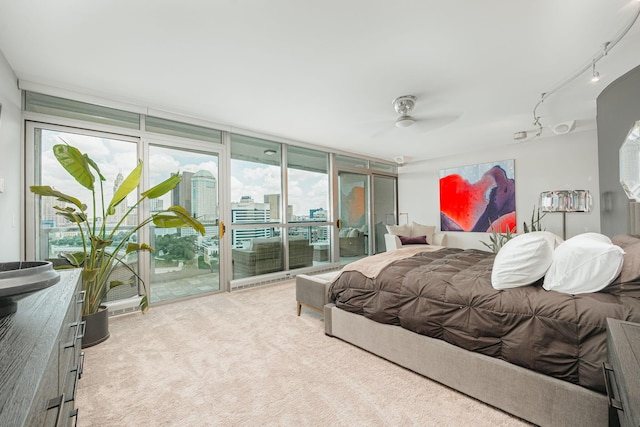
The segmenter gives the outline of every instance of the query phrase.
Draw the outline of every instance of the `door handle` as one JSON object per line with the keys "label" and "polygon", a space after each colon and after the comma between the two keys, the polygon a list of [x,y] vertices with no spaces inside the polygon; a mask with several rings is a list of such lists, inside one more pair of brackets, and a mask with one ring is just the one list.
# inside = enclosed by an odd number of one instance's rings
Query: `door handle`
{"label": "door handle", "polygon": [[341,219],[338,219],[337,222],[337,228],[340,230],[342,227],[342,223]]}
{"label": "door handle", "polygon": [[219,224],[219,238],[225,237],[224,236],[224,235],[226,231],[226,227],[224,223],[225,222],[220,221]]}

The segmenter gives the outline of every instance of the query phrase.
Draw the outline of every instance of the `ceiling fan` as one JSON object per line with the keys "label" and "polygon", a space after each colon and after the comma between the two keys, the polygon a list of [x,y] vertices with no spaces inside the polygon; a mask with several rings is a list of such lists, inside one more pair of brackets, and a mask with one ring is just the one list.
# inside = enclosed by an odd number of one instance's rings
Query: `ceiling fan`
{"label": "ceiling fan", "polygon": [[414,107],[417,99],[414,95],[405,95],[396,98],[391,102],[396,112],[401,115],[395,120],[395,126],[401,128],[405,128],[410,126],[414,124],[416,120],[410,114]]}
{"label": "ceiling fan", "polygon": [[[443,127],[458,119],[462,115],[459,113],[438,114],[437,112],[422,111],[422,106],[420,114],[414,115],[414,111],[418,97],[414,95],[404,95],[393,99],[392,104],[395,111],[399,116],[393,121],[387,119],[363,124],[363,130],[366,125],[367,133],[373,138],[378,138],[387,137],[390,132],[394,132],[396,136],[414,136]],[[435,105],[427,106],[424,106],[427,110],[434,109]],[[443,104],[434,99],[430,104]],[[411,127],[410,131],[405,129]],[[439,109],[442,111],[442,105]]]}

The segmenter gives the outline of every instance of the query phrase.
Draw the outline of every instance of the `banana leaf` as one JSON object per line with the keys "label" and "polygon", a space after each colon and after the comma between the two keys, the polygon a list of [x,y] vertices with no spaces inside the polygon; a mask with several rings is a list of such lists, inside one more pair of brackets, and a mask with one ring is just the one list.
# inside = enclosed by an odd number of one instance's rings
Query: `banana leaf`
{"label": "banana leaf", "polygon": [[165,194],[172,190],[182,179],[176,174],[172,175],[164,181],[160,183],[148,190],[142,193],[142,196],[150,199],[154,199],[160,197]]}
{"label": "banana leaf", "polygon": [[175,206],[170,206],[167,210],[174,213],[187,225],[188,225],[198,232],[203,236],[204,236],[206,232],[203,224],[198,221],[189,214],[182,206],[177,205]]}
{"label": "banana leaf", "polygon": [[56,197],[60,201],[73,204],[82,210],[86,210],[86,205],[82,203],[79,199],[56,190],[49,186],[30,186],[30,191],[41,196]]}
{"label": "banana leaf", "polygon": [[69,174],[81,185],[89,190],[94,191],[94,187],[95,177],[89,168],[89,164],[83,154],[76,148],[70,145],[64,144],[57,144],[53,146],[53,151],[54,155],[58,161]]}
{"label": "banana leaf", "polygon": [[156,250],[149,245],[144,243],[142,244],[133,243],[129,242],[127,245],[125,252],[127,254],[132,253],[130,252],[135,252],[143,250],[148,250],[153,252]]}
{"label": "banana leaf", "polygon": [[113,197],[111,201],[107,210],[111,211],[119,204],[133,191],[138,187],[140,180],[142,172],[142,161],[139,161],[138,165],[136,166],[124,180],[118,188]]}

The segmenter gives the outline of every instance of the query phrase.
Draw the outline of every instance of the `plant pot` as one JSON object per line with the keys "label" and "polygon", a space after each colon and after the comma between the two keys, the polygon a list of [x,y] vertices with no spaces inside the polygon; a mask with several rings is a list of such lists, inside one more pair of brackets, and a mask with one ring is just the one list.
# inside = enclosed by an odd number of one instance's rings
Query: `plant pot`
{"label": "plant pot", "polygon": [[84,334],[82,340],[82,348],[86,348],[100,343],[108,339],[110,335],[108,325],[108,311],[106,306],[101,306],[98,312],[91,314],[82,316],[82,320],[86,322]]}

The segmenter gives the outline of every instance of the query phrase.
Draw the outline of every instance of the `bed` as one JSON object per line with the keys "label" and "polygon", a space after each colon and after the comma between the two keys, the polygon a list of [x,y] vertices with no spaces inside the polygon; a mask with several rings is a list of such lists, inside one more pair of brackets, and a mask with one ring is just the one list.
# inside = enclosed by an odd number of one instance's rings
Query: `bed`
{"label": "bed", "polygon": [[[542,279],[530,285],[499,291],[492,287],[491,276],[495,255],[485,251],[438,247],[406,248],[366,258],[346,266],[329,288],[329,303],[325,308],[325,329],[327,334],[344,340],[526,420],[541,425],[606,425],[608,415],[608,406],[601,364],[606,361],[606,318],[640,322],[640,279],[623,281],[619,279],[600,291],[575,295],[542,289]],[[640,239],[630,238],[624,244],[640,246]],[[627,261],[625,253],[625,266],[637,269],[637,262]]]}

